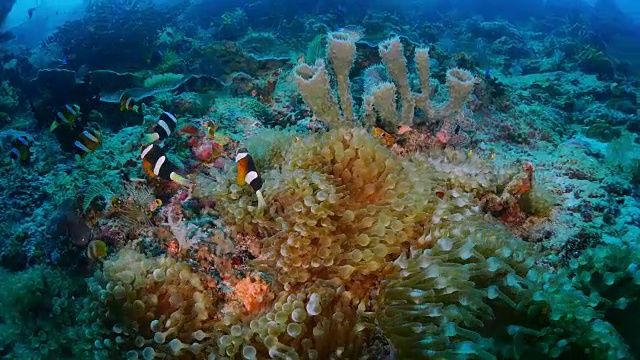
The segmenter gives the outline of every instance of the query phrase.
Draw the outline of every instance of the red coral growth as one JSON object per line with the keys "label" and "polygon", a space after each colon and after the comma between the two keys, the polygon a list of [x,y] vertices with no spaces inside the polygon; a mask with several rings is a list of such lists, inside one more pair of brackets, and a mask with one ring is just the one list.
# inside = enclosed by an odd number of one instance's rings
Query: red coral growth
{"label": "red coral growth", "polygon": [[254,235],[244,234],[236,234],[236,242],[239,249],[248,251],[250,254],[256,258],[260,256],[260,239]]}
{"label": "red coral growth", "polygon": [[526,161],[522,167],[522,171],[515,176],[506,186],[500,197],[495,194],[488,194],[483,200],[485,208],[496,216],[500,217],[503,222],[508,225],[517,226],[521,225],[525,222],[527,217],[520,208],[519,203],[520,198],[533,187],[534,173],[535,169],[532,163]]}
{"label": "red coral growth", "polygon": [[258,277],[252,278],[248,277],[239,281],[234,287],[234,295],[240,300],[244,306],[245,313],[251,314],[256,313],[263,309],[273,298],[273,294],[270,292],[268,284],[265,281]]}

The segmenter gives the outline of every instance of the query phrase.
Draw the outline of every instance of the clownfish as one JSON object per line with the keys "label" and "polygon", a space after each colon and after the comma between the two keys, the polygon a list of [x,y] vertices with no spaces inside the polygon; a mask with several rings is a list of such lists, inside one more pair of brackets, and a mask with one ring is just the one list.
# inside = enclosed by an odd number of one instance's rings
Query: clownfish
{"label": "clownfish", "polygon": [[143,168],[148,175],[152,177],[158,177],[165,180],[169,180],[184,186],[190,186],[190,181],[178,174],[179,168],[168,160],[160,147],[155,144],[150,144],[142,149],[140,158],[143,160]]}
{"label": "clownfish", "polygon": [[137,113],[138,113],[139,107],[139,106],[135,104],[135,100],[131,97],[125,92],[120,96],[119,103],[120,101],[120,111],[131,110]]}
{"label": "clownfish", "polygon": [[377,127],[373,127],[373,136],[377,139],[383,144],[389,147],[393,145],[395,142],[394,136],[390,134],[381,128]]}
{"label": "clownfish", "polygon": [[30,148],[33,142],[24,135],[20,135],[11,143],[12,147],[9,154],[10,158],[16,161],[21,163],[26,164],[30,163],[31,155]]}
{"label": "clownfish", "polygon": [[162,140],[170,136],[175,130],[177,125],[177,121],[176,117],[172,114],[168,112],[164,111],[160,116],[157,121],[154,127],[155,132],[148,134],[144,134],[144,140],[145,144],[153,143],[159,140]]}
{"label": "clownfish", "polygon": [[209,120],[208,120],[203,123],[203,129],[205,134],[205,138],[208,139],[214,139],[215,137],[215,131],[217,130],[217,126],[213,121]]}
{"label": "clownfish", "polygon": [[82,158],[89,154],[94,152],[101,144],[101,140],[98,132],[94,130],[83,130],[78,136],[74,143],[74,149],[77,154]]}
{"label": "clownfish", "polygon": [[107,247],[106,243],[100,240],[92,240],[88,245],[86,249],[86,254],[87,258],[94,261],[102,258],[107,255]]}
{"label": "clownfish", "polygon": [[238,174],[237,179],[237,184],[241,186],[248,183],[254,191],[258,199],[258,208],[261,209],[267,206],[263,195],[261,191],[263,181],[256,169],[253,159],[248,153],[247,148],[239,148],[236,154],[235,161],[237,165],[237,170]]}
{"label": "clownfish", "polygon": [[50,127],[50,131],[52,132],[61,125],[66,125],[72,128],[76,122],[79,118],[81,114],[80,111],[80,107],[77,105],[68,105],[67,103],[61,111],[57,112],[56,117]]}

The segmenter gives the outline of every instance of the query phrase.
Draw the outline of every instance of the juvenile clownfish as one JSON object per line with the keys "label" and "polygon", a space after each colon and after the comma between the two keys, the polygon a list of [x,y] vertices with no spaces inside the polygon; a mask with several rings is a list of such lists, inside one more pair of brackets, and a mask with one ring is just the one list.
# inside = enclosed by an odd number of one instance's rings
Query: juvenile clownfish
{"label": "juvenile clownfish", "polygon": [[164,111],[158,119],[156,124],[154,128],[155,132],[148,134],[144,134],[144,140],[145,144],[147,144],[158,141],[158,140],[162,140],[170,136],[175,130],[177,125],[177,121],[176,117],[172,114],[168,112]]}
{"label": "juvenile clownfish", "polygon": [[131,97],[125,92],[120,96],[119,103],[120,101],[120,111],[131,110],[137,113],[138,113],[139,107],[139,106],[135,104],[135,100]]}
{"label": "juvenile clownfish", "polygon": [[108,249],[106,243],[100,240],[92,240],[88,245],[86,249],[86,254],[87,258],[94,261],[102,258],[106,256]]}
{"label": "juvenile clownfish", "polygon": [[215,131],[217,130],[217,126],[213,121],[209,120],[208,120],[203,123],[203,127],[206,139],[214,139],[215,137]]}
{"label": "juvenile clownfish", "polygon": [[183,186],[190,186],[189,180],[183,177],[176,172],[180,169],[168,160],[160,147],[155,144],[150,144],[142,149],[141,158],[143,161],[143,168],[148,175],[152,177],[158,177],[162,179],[172,181]]}
{"label": "juvenile clownfish", "polygon": [[79,118],[81,114],[80,111],[80,107],[77,105],[71,105],[67,104],[60,110],[62,111],[57,112],[56,117],[50,127],[50,131],[53,132],[61,125],[65,125],[71,127],[73,127],[76,122]]}
{"label": "juvenile clownfish", "polygon": [[30,163],[31,155],[30,148],[32,144],[32,141],[22,134],[12,141],[12,147],[9,154],[10,158],[16,161],[21,163],[26,164]]}
{"label": "juvenile clownfish", "polygon": [[77,154],[82,158],[89,154],[94,152],[101,144],[101,139],[97,131],[93,130],[83,130],[78,136],[74,144],[74,149]]}
{"label": "juvenile clownfish", "polygon": [[258,208],[262,209],[267,206],[264,197],[261,191],[263,181],[256,169],[253,159],[248,153],[247,148],[239,148],[236,154],[235,161],[237,165],[237,170],[238,174],[237,179],[237,184],[241,186],[248,183],[254,191],[258,199]]}
{"label": "juvenile clownfish", "polygon": [[395,142],[394,136],[390,134],[381,128],[377,127],[373,127],[373,136],[378,139],[383,144],[389,147],[393,145]]}

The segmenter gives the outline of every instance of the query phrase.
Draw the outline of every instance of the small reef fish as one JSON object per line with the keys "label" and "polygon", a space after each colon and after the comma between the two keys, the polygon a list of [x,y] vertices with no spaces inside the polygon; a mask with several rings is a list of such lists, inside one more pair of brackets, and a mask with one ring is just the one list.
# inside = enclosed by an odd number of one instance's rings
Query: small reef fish
{"label": "small reef fish", "polygon": [[159,140],[162,140],[170,136],[175,130],[177,125],[177,121],[176,117],[172,114],[168,112],[164,111],[160,116],[157,121],[154,127],[155,132],[148,134],[144,134],[144,140],[145,144],[153,143]]}
{"label": "small reef fish", "polygon": [[120,111],[130,110],[136,112],[137,114],[139,110],[139,106],[135,104],[135,100],[131,97],[127,94],[129,93],[124,92],[120,97],[119,101],[120,103]]}
{"label": "small reef fish", "polygon": [[373,127],[373,136],[377,139],[383,144],[389,147],[393,145],[395,142],[394,136],[390,134],[381,128],[377,127]]}
{"label": "small reef fish", "polygon": [[149,208],[150,211],[153,212],[156,210],[160,207],[161,207],[163,203],[161,199],[156,198],[150,205]]}
{"label": "small reef fish", "polygon": [[78,105],[71,105],[67,104],[61,111],[57,112],[56,117],[50,127],[51,132],[55,131],[60,125],[65,125],[71,127],[75,126],[74,125],[81,115],[80,108]]}
{"label": "small reef fish", "polygon": [[92,240],[88,245],[86,249],[86,255],[88,259],[95,261],[99,259],[104,258],[107,254],[108,249],[106,243],[100,240]]}
{"label": "small reef fish", "polygon": [[162,149],[157,144],[150,144],[142,149],[141,158],[143,161],[143,168],[148,175],[152,177],[158,177],[165,180],[169,180],[183,186],[190,186],[190,181],[177,173],[179,168],[168,160]]}
{"label": "small reef fish", "polygon": [[77,140],[74,143],[74,147],[77,154],[82,158],[89,154],[94,152],[101,144],[101,140],[100,136],[98,132],[94,130],[83,130],[78,136]]}
{"label": "small reef fish", "polygon": [[203,129],[205,134],[205,138],[208,139],[214,139],[215,137],[215,131],[217,130],[217,126],[213,121],[209,120],[208,120],[203,123]]}
{"label": "small reef fish", "polygon": [[263,181],[256,169],[253,159],[249,154],[246,148],[239,148],[236,154],[235,161],[237,165],[237,170],[238,174],[237,179],[237,184],[241,186],[248,183],[254,191],[258,199],[258,208],[262,209],[266,207],[266,203],[263,195],[261,191]]}
{"label": "small reef fish", "polygon": [[23,135],[16,138],[12,143],[12,147],[9,154],[10,158],[14,160],[23,164],[30,164],[31,156],[30,148],[32,144],[32,141]]}

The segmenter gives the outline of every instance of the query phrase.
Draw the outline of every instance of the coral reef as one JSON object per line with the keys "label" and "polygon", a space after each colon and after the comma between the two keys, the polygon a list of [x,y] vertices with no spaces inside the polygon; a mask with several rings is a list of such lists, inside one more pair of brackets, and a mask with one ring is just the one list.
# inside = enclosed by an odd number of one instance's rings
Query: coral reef
{"label": "coral reef", "polygon": [[[565,10],[551,5],[489,6],[482,0],[462,9],[448,2],[403,8],[403,3],[248,1],[242,3],[133,0],[90,0],[70,20],[56,28],[34,49],[21,45],[25,30],[37,27],[51,3],[24,10],[30,19],[10,34],[0,34],[0,149],[6,155],[0,158],[0,273],[4,281],[0,294],[0,357],[14,359],[413,359],[496,358],[634,359],[640,352],[633,321],[637,316],[640,173],[636,41],[627,37],[633,23],[603,19],[601,5]],[[76,135],[87,129],[100,145],[78,156],[71,151],[84,145],[82,135],[66,137],[49,131],[53,120]],[[154,132],[158,158],[151,159],[145,151]],[[67,17],[66,10],[47,19]],[[613,8],[610,16],[624,20]]]}

